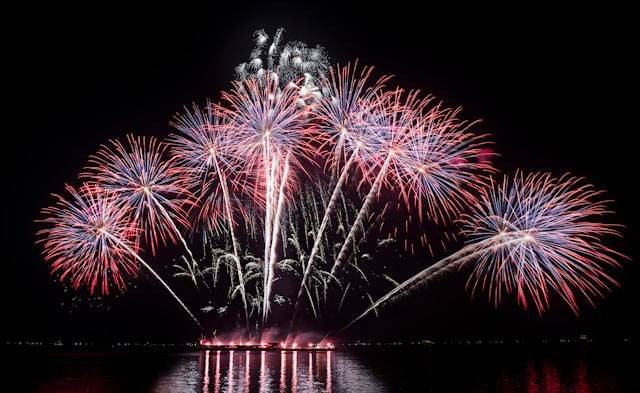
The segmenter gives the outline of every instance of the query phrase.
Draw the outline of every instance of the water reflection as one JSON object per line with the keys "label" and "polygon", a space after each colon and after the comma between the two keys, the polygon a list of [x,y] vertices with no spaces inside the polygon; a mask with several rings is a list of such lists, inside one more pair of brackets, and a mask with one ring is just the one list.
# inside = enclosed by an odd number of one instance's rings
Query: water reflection
{"label": "water reflection", "polygon": [[[266,392],[279,391],[283,393],[314,392],[321,391],[332,393],[332,378],[331,361],[332,351],[317,352],[313,351],[245,351],[242,360],[238,353],[232,350],[226,351],[214,351],[207,350],[200,353],[201,384],[203,392]],[[220,375],[226,375],[222,380]]]}
{"label": "water reflection", "polygon": [[[401,391],[493,392],[560,393],[638,392],[638,377],[633,362],[624,361],[625,356],[618,353],[601,353],[544,351],[536,352],[475,350],[463,351],[444,347],[440,349],[399,349],[395,350],[375,349],[355,352],[328,350],[330,351],[208,350],[186,353],[46,353],[29,356],[12,355],[10,364],[16,369],[11,374],[13,380],[22,382],[25,391],[46,392],[214,392],[324,392],[328,393],[361,392],[369,393]],[[33,364],[38,364],[37,373],[33,374]],[[636,353],[629,350],[628,357]]]}
{"label": "water reflection", "polygon": [[210,357],[209,355],[210,351],[206,349],[205,354],[205,368],[204,372],[203,389],[204,393],[209,391],[209,379],[210,367],[209,369]]}
{"label": "water reflection", "polygon": [[218,393],[220,390],[220,376],[221,378],[220,369],[220,359],[221,359],[220,355],[220,351],[219,349],[216,353],[216,360],[215,379],[215,383],[214,385],[215,389],[215,393]]}

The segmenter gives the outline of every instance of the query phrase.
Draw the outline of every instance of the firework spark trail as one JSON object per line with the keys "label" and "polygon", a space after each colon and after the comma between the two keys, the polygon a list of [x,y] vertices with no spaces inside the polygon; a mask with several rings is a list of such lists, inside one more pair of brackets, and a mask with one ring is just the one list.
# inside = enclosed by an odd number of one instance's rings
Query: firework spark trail
{"label": "firework spark trail", "polygon": [[167,220],[171,227],[175,233],[179,238],[184,248],[188,254],[192,262],[196,263],[195,259],[192,253],[180,231],[168,212],[164,207],[152,193],[147,189],[143,190],[155,204]]}
{"label": "firework spark trail", "polygon": [[275,161],[277,157],[274,157],[274,160],[270,162],[269,157],[269,143],[268,138],[264,138],[264,146],[265,178],[266,186],[266,196],[264,230],[264,255],[263,278],[263,305],[262,309],[263,315],[263,326],[267,318],[267,302],[269,287],[270,264],[269,260],[270,254],[270,248],[272,232],[272,200],[273,198],[272,191],[274,187],[273,182],[273,175],[276,164]]}
{"label": "firework spark trail", "polygon": [[246,295],[244,277],[238,251],[238,245],[235,233],[234,224],[230,202],[230,197],[226,180],[223,175],[216,160],[214,160],[216,171],[218,174],[223,193],[223,197],[228,224],[231,237],[232,245],[241,293],[244,310],[247,329],[249,332],[249,322],[248,307],[246,299]]}
{"label": "firework spark trail", "polygon": [[131,207],[120,202],[116,195],[90,184],[84,184],[79,191],[70,186],[65,186],[72,198],[70,201],[59,195],[54,195],[57,199],[56,205],[42,210],[47,217],[39,221],[52,226],[37,233],[44,237],[37,242],[43,243],[45,259],[52,260],[52,272],[62,271],[61,282],[69,275],[75,289],[84,283],[88,284],[92,294],[100,279],[102,294],[108,294],[109,275],[119,289],[123,290],[125,286],[123,272],[135,276],[137,265],[129,258],[134,258],[149,270],[163,285],[202,330],[201,325],[188,308],[159,275],[136,252],[136,243],[130,239],[139,233],[129,220]]}
{"label": "firework spark trail", "polygon": [[152,267],[133,250],[130,246],[123,242],[119,239],[103,229],[101,229],[102,233],[111,240],[116,243],[122,246],[126,250],[146,268],[165,288],[173,297],[193,320],[202,332],[206,331],[205,330],[199,321],[189,309],[169,286],[155,271]]}
{"label": "firework spark trail", "polygon": [[368,213],[370,208],[380,191],[386,173],[394,154],[391,152],[387,156],[366,197],[355,219],[335,261],[331,271],[331,274],[335,276],[343,261],[350,249],[351,243],[355,241],[355,237],[364,220]]}
{"label": "firework spark trail", "polygon": [[476,199],[470,190],[478,190],[485,183],[480,173],[493,170],[491,165],[473,161],[484,142],[484,136],[475,136],[467,131],[472,124],[457,121],[456,116],[459,110],[443,109],[440,104],[429,107],[433,97],[420,98],[417,90],[404,96],[400,89],[384,97],[383,103],[370,113],[365,120],[370,128],[375,148],[362,158],[373,163],[372,167],[379,171],[369,191],[332,268],[332,274],[336,273],[347,257],[358,230],[384,183],[394,192],[395,196],[409,207],[412,195],[422,211],[422,200],[426,201],[431,220],[437,223],[458,214]]}
{"label": "firework spark trail", "polygon": [[514,242],[523,241],[520,239],[512,239],[502,243],[493,243],[493,239],[486,239],[485,241],[468,245],[457,252],[444,258],[399,284],[390,291],[375,302],[363,312],[339,331],[344,331],[361,319],[387,302],[405,294],[410,291],[413,287],[426,285],[432,280],[465,264],[485,251],[484,247],[504,247]]}
{"label": "firework spark trail", "polygon": [[383,76],[373,83],[369,84],[373,67],[363,67],[359,72],[357,60],[352,67],[350,63],[343,67],[330,68],[329,78],[324,78],[321,89],[324,97],[319,101],[314,113],[320,122],[320,127],[329,137],[319,150],[329,147],[329,157],[326,163],[331,166],[333,172],[339,168],[342,158],[350,151],[350,155],[341,170],[325,210],[321,223],[315,234],[315,239],[304,272],[296,300],[289,330],[294,326],[307,280],[314,264],[316,255],[322,242],[323,236],[342,190],[343,185],[353,165],[358,159],[358,154],[363,145],[371,139],[367,134],[369,129],[363,120],[365,113],[371,111],[375,106],[383,104],[386,94],[379,94],[390,77]]}
{"label": "firework spark trail", "polygon": [[302,296],[306,288],[306,282],[311,271],[313,262],[322,242],[324,232],[329,222],[329,219],[337,204],[340,195],[342,191],[342,187],[348,175],[350,169],[357,155],[358,148],[356,148],[343,168],[327,205],[320,225],[315,235],[315,239],[308,259],[300,285],[300,288],[297,295],[293,313],[289,328],[289,332],[291,331],[295,323]]}
{"label": "firework spark trail", "polygon": [[[270,303],[271,291],[274,279],[274,268],[276,257],[276,252],[278,236],[272,236],[269,261],[267,286],[264,292],[264,302],[263,323],[266,323],[270,309]],[[283,173],[280,182],[276,212],[273,223],[272,233],[278,233],[280,229],[280,223],[285,200],[285,187],[289,174],[289,169],[290,167],[289,162],[290,154],[288,154],[285,160]]]}
{"label": "firework spark trail", "polygon": [[[402,179],[392,173],[399,171],[398,167],[406,164],[408,150],[411,146],[412,138],[421,131],[418,127],[424,110],[431,100],[430,96],[420,100],[418,91],[411,92],[405,97],[401,89],[397,89],[392,93],[383,95],[379,105],[375,106],[371,112],[367,113],[364,121],[369,129],[369,138],[373,138],[372,148],[362,150],[363,155],[362,159],[370,164],[369,173],[375,168],[378,172],[367,194],[332,267],[331,274],[335,275],[347,256],[357,233],[368,213],[371,206],[380,192],[383,184],[388,176]],[[401,189],[397,194],[402,195],[406,192],[402,182],[395,184]]]}
{"label": "firework spark trail", "polygon": [[[248,305],[246,298],[246,291],[240,258],[238,242],[235,231],[235,223],[227,177],[222,167],[231,168],[235,167],[237,159],[234,153],[234,145],[237,141],[227,127],[221,120],[211,103],[207,102],[206,110],[202,110],[194,103],[193,112],[186,110],[185,115],[177,116],[173,126],[183,134],[170,138],[174,147],[173,153],[184,166],[183,176],[187,178],[194,188],[200,188],[206,191],[211,185],[211,181],[207,179],[211,165],[222,193],[223,205],[223,212],[231,238],[232,247],[237,271],[247,327],[249,329]],[[216,209],[207,218],[208,228],[216,228]],[[219,192],[215,187],[213,191],[214,196]]]}
{"label": "firework spark trail", "polygon": [[[271,264],[271,245],[277,235],[273,230],[278,200],[279,180],[285,182],[282,176],[284,162],[301,172],[305,173],[303,161],[313,162],[310,158],[315,152],[313,141],[314,131],[307,126],[308,119],[306,107],[299,107],[300,88],[293,82],[279,88],[279,78],[277,72],[259,74],[242,81],[235,82],[231,91],[222,93],[222,97],[229,107],[217,106],[220,116],[227,120],[231,129],[242,139],[237,148],[239,156],[243,158],[246,173],[254,173],[257,180],[264,176],[264,195],[257,194],[256,198],[265,201],[263,288],[263,305],[267,304],[269,300],[267,296],[272,278],[269,271]],[[269,310],[263,306],[263,319]],[[256,184],[256,190],[262,190],[262,187]],[[288,154],[289,160],[283,160]]]}
{"label": "firework spark trail", "polygon": [[470,214],[463,216],[464,232],[470,239],[471,243],[456,253],[443,259],[405,281],[382,297],[346,326],[343,331],[386,302],[449,271],[475,260],[474,270],[467,282],[467,286],[471,285],[473,293],[477,287],[487,288],[497,307],[503,292],[516,293],[518,303],[526,309],[529,297],[540,315],[548,307],[550,290],[554,290],[577,315],[578,307],[575,290],[593,305],[592,296],[603,296],[602,291],[618,283],[605,272],[605,266],[620,267],[615,258],[627,258],[602,244],[604,235],[620,236],[616,225],[597,222],[604,215],[610,213],[606,207],[607,201],[596,200],[601,193],[593,190],[592,186],[581,184],[581,179],[565,175],[556,179],[547,174],[536,173],[525,176],[518,172],[513,179],[504,178],[502,184],[493,183],[491,190],[483,190],[480,201]]}

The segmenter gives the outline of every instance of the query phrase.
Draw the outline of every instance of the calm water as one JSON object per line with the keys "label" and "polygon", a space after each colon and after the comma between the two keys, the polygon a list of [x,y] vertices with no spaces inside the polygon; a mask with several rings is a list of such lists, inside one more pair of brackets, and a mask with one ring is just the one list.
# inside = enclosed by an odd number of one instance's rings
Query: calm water
{"label": "calm water", "polygon": [[594,348],[568,346],[528,347],[486,347],[388,348],[353,351],[294,352],[266,351],[207,351],[180,353],[21,353],[5,356],[4,371],[10,370],[10,379],[24,391],[45,392],[340,392],[513,392],[542,393],[639,392],[636,352],[629,348]]}

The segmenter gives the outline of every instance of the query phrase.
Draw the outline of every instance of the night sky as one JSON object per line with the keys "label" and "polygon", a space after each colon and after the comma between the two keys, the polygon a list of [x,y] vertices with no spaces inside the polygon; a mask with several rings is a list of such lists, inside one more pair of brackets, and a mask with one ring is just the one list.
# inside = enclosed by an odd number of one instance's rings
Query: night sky
{"label": "night sky", "polygon": [[[396,84],[434,94],[450,106],[463,106],[466,119],[484,119],[479,130],[493,134],[498,168],[511,173],[517,168],[583,175],[599,188],[607,190],[617,214],[612,220],[625,225],[624,240],[615,246],[636,261],[638,254],[637,176],[637,65],[629,11],[608,9],[474,9],[426,7],[420,11],[393,1],[394,9],[371,6],[350,9],[318,3],[285,7],[265,2],[258,6],[236,1],[232,9],[199,7],[167,8],[156,3],[153,7],[100,9],[42,8],[25,9],[5,16],[18,22],[7,38],[11,44],[3,62],[10,65],[3,122],[2,151],[4,185],[0,328],[2,340],[76,338],[91,340],[138,339],[181,341],[197,336],[186,316],[152,280],[140,281],[125,294],[102,302],[83,300],[72,306],[72,296],[51,278],[34,242],[39,210],[53,201],[50,192],[62,192],[65,181],[77,183],[75,176],[102,142],[128,134],[168,136],[170,118],[186,104],[219,98],[219,91],[229,87],[235,65],[246,60],[253,46],[252,33],[262,27],[272,34],[280,25],[286,29],[285,41],[298,40],[326,47],[332,63],[359,59],[362,64],[376,65],[378,71],[393,74]],[[584,333],[607,337],[635,336],[640,276],[636,262],[626,263],[616,276],[623,285],[599,303],[596,311],[586,305],[579,320],[561,303],[543,318],[507,303],[496,310],[482,297],[471,299],[464,287],[464,276],[451,279],[387,310],[377,326],[361,325],[362,334],[383,337],[467,337],[553,335]],[[170,249],[161,258],[171,261]]]}

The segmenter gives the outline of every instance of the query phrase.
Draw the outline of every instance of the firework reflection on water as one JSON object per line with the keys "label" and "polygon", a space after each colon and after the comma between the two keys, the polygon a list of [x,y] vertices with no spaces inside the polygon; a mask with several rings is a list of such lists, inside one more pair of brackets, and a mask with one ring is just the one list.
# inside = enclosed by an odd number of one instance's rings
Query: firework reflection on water
{"label": "firework reflection on water", "polygon": [[427,347],[364,347],[326,351],[234,350],[205,349],[193,352],[137,351],[84,352],[24,351],[7,354],[8,363],[3,367],[12,377],[10,382],[22,391],[45,392],[212,392],[363,392],[368,393],[401,391],[498,392],[550,392],[565,393],[574,392],[609,393],[638,392],[635,363],[626,361],[637,352],[637,344],[612,342],[604,346],[596,344],[541,344],[499,345],[495,344],[467,345],[446,344]]}
{"label": "firework reflection on water", "polygon": [[[334,371],[332,367],[332,357],[335,351],[269,351],[205,350],[200,353],[198,364],[201,379],[200,383],[203,392],[312,392],[333,392],[332,380]],[[158,382],[159,386],[174,378],[166,378]],[[175,370],[180,371],[178,366]]]}

